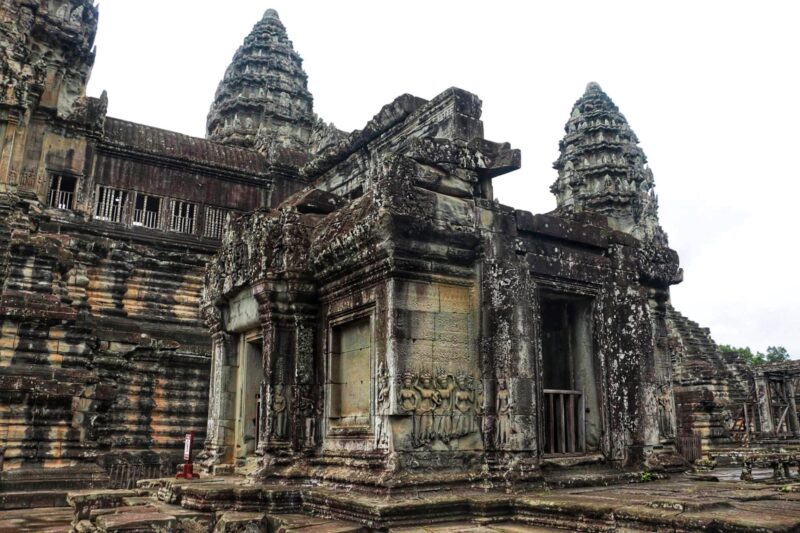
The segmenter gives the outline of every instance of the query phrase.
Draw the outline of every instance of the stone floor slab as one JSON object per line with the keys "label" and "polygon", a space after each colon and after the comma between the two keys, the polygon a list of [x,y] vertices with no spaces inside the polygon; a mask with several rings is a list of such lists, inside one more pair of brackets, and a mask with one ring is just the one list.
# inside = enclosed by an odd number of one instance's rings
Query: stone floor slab
{"label": "stone floor slab", "polygon": [[6,511],[0,511],[0,533],[66,533],[73,518],[73,509],[69,507],[57,507],[55,508],[23,509]]}
{"label": "stone floor slab", "polygon": [[151,512],[129,512],[112,514],[99,516],[95,522],[100,529],[105,533],[121,533],[127,531],[160,531],[173,531],[177,523],[176,517],[155,511]]}

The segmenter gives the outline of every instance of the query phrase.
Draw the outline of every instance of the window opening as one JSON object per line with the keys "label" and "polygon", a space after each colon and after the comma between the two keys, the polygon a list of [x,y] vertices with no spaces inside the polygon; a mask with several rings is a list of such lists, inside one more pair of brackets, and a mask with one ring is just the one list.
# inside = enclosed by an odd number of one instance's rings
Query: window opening
{"label": "window opening", "polygon": [[139,193],[136,196],[133,221],[133,225],[154,229],[158,228],[159,223],[161,204],[161,197],[151,196]]}
{"label": "window opening", "polygon": [[128,194],[127,191],[102,186],[98,188],[94,216],[96,219],[109,221],[119,223],[123,222],[124,212],[126,206]]}
{"label": "window opening", "polygon": [[196,205],[191,203],[177,200],[174,200],[172,204],[172,212],[170,229],[173,231],[183,233],[193,233],[196,213]]}
{"label": "window opening", "polygon": [[52,175],[51,180],[48,202],[48,206],[59,209],[68,210],[73,209],[74,198],[77,187],[77,178],[69,176],[57,175]]}
{"label": "window opening", "polygon": [[207,207],[206,210],[204,234],[207,237],[218,239],[222,237],[223,230],[226,214],[226,210],[217,208]]}

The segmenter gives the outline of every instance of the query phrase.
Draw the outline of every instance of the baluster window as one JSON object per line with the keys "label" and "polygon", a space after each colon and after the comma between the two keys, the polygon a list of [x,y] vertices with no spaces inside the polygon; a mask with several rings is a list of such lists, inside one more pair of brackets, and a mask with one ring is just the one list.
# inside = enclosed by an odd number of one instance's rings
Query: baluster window
{"label": "baluster window", "polygon": [[177,200],[173,200],[172,204],[171,221],[170,230],[182,233],[194,233],[195,225],[197,206],[194,204]]}
{"label": "baluster window", "polygon": [[159,224],[161,205],[161,198],[140,193],[137,193],[134,209],[133,226],[139,226],[154,229],[158,228]]}
{"label": "baluster window", "polygon": [[123,222],[124,212],[126,207],[128,196],[128,192],[123,190],[100,186],[97,191],[94,216],[96,219],[119,223]]}
{"label": "baluster window", "polygon": [[208,207],[206,209],[204,235],[211,238],[218,239],[222,237],[224,223],[227,212],[223,209]]}
{"label": "baluster window", "polygon": [[77,189],[77,178],[69,176],[59,175],[52,175],[48,199],[48,205],[54,208],[66,210],[72,210],[74,207],[75,194]]}

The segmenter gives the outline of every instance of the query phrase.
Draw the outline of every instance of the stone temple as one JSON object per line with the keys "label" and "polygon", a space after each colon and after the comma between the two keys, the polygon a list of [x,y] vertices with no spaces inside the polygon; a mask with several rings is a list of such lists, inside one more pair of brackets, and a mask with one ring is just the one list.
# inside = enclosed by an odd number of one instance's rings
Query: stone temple
{"label": "stone temple", "polygon": [[[224,532],[254,521],[268,531],[295,531],[283,516],[332,517],[358,530],[501,516],[573,530],[578,527],[524,499],[525,491],[648,480],[725,463],[744,464],[744,477],[767,465],[784,481],[800,457],[800,365],[789,363],[754,368],[718,350],[708,331],[681,315],[670,303],[670,286],[683,280],[678,258],[659,223],[653,172],[625,116],[597,83],[590,83],[569,111],[555,171],[556,210],[536,215],[494,201],[491,180],[521,168],[521,153],[509,144],[484,139],[479,97],[454,87],[428,100],[405,93],[383,107],[360,131],[342,132],[316,116],[301,59],[274,9],[257,22],[222,77],[208,115],[206,140],[106,116],[107,98],[86,96],[99,13],[91,0],[1,0],[0,19],[0,496],[6,509],[37,491],[108,489],[74,494],[76,531],[115,531],[108,516],[80,505],[117,507],[138,479],[141,492],[157,487],[160,500],[209,515],[195,519]],[[182,458],[186,432],[195,433],[195,468],[201,480],[171,481]],[[619,525],[595,508],[583,511],[585,531],[610,531]],[[191,531],[163,510],[151,513],[151,527]],[[655,530],[648,513],[629,519],[630,531]],[[779,504],[800,516],[800,497]]]}

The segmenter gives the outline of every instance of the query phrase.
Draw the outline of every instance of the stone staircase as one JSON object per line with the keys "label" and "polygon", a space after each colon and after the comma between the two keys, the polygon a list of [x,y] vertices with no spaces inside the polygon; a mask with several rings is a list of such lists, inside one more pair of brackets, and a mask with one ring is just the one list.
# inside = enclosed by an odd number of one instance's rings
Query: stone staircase
{"label": "stone staircase", "polygon": [[677,340],[673,356],[673,373],[678,421],[683,435],[693,433],[701,436],[703,452],[708,452],[713,449],[729,447],[731,443],[729,428],[731,420],[749,396],[751,376],[746,364],[734,354],[722,354],[711,337],[709,330],[690,320],[669,305],[666,316],[672,337]]}
{"label": "stone staircase", "polygon": [[145,489],[141,490],[129,490],[80,491],[68,494],[67,502],[74,512],[74,516],[70,531],[78,533],[112,532],[125,531],[142,531],[209,532],[214,522],[214,514],[209,512],[191,511],[173,505],[163,504],[153,497],[153,492]]}
{"label": "stone staircase", "polygon": [[[70,531],[74,533],[161,532],[196,533],[246,533],[277,532],[354,533],[370,530],[353,522],[300,514],[270,514],[257,508],[219,510],[214,506],[181,506],[181,487],[201,483],[215,488],[223,493],[232,492],[232,478],[217,478],[193,481],[164,479],[142,482],[140,488],[129,490],[82,491],[68,494],[67,502],[74,512]],[[238,490],[247,491],[247,486],[239,486]]]}

